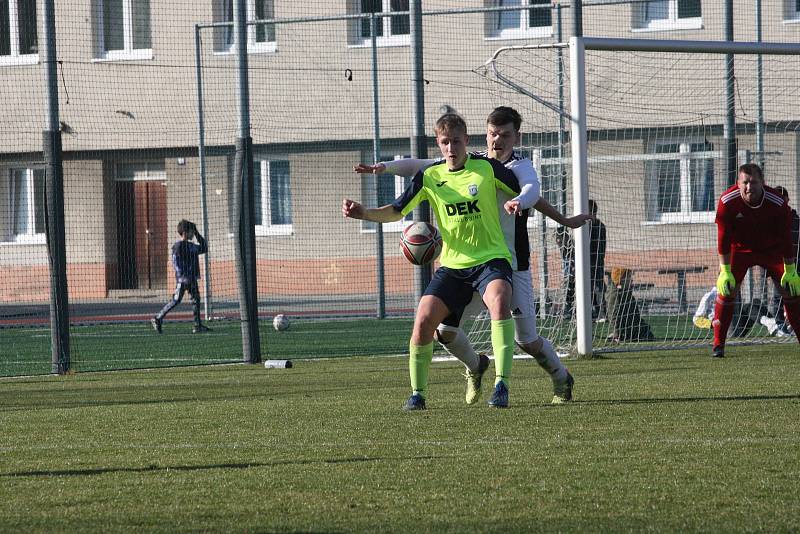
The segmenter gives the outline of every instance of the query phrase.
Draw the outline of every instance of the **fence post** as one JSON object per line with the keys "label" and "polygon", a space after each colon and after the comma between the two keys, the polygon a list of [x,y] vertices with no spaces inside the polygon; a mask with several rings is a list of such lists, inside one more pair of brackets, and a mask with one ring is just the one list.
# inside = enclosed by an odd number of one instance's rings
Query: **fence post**
{"label": "fence post", "polygon": [[[424,85],[423,62],[422,15],[421,0],[413,0],[409,2],[410,22],[410,36],[412,51],[412,96],[413,100],[412,115],[414,131],[411,138],[411,154],[413,158],[427,159],[427,142],[425,134],[424,117]],[[416,285],[415,298],[418,303],[432,277],[432,267],[431,264],[414,269]],[[427,201],[423,201],[414,211],[414,218],[419,221],[430,222],[431,218],[429,205]]]}
{"label": "fence post", "polygon": [[68,287],[66,273],[66,244],[64,222],[64,203],[62,141],[60,127],[57,76],[57,62],[54,0],[45,0],[43,12],[44,40],[44,75],[47,87],[47,103],[48,115],[46,128],[43,132],[43,152],[47,164],[46,179],[46,220],[46,237],[50,274],[50,312],[52,372],[56,374],[66,374],[70,369]]}
{"label": "fence post", "polygon": [[237,44],[239,135],[236,140],[235,175],[235,189],[238,193],[238,226],[236,234],[236,255],[239,284],[243,358],[246,363],[257,363],[261,361],[260,346],[260,335],[258,327],[258,308],[256,274],[256,258],[254,224],[254,198],[252,139],[250,135],[249,90],[247,49],[248,45],[246,17],[246,0],[235,0],[234,23]]}
{"label": "fence post", "polygon": [[[379,97],[377,51],[377,22],[375,12],[372,12],[370,18],[371,45],[372,59],[373,121],[374,128],[373,141],[373,163],[378,163],[381,159],[379,108]],[[379,320],[385,318],[385,272],[384,249],[384,236],[382,223],[377,223],[376,235],[377,275],[377,308],[376,315]],[[375,176],[376,198],[379,187],[380,176]]]}
{"label": "fence post", "polygon": [[203,100],[201,46],[201,25],[195,25],[196,78],[198,117],[198,129],[199,133],[198,148],[201,206],[203,221],[203,233],[207,242],[207,250],[204,256],[204,307],[205,317],[208,322],[211,318],[212,305],[211,298],[210,245],[207,202],[205,148],[204,107]]}

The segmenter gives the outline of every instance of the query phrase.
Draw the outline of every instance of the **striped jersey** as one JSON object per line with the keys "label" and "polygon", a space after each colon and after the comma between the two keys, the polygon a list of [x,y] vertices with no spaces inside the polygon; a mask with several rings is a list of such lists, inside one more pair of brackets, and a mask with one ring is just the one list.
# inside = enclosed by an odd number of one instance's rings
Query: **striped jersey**
{"label": "striped jersey", "polygon": [[754,252],[772,254],[779,254],[786,258],[794,257],[791,230],[791,211],[782,196],[772,188],[765,185],[762,200],[758,206],[751,206],[745,202],[741,195],[737,185],[733,185],[721,195],[716,212],[716,222],[718,230],[718,254],[728,254],[733,250],[744,252]]}
{"label": "striped jersey", "polygon": [[443,239],[443,248],[440,260],[442,266],[455,269],[462,269],[476,266],[494,259],[504,258],[511,263],[511,254],[507,245],[500,222],[496,191],[502,190],[514,197],[521,189],[514,173],[495,160],[469,153],[463,167],[454,171],[449,170],[445,161],[440,160],[416,174],[402,195],[393,202],[394,208],[405,216],[422,201],[429,201]]}

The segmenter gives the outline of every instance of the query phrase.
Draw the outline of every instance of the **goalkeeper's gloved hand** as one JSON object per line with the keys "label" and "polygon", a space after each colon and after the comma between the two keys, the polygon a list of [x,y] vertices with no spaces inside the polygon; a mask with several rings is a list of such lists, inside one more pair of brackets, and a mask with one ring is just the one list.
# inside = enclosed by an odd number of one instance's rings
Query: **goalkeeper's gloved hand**
{"label": "goalkeeper's gloved hand", "polygon": [[716,283],[716,287],[719,294],[726,297],[731,295],[735,289],[736,283],[729,264],[722,264],[720,267],[720,273]]}
{"label": "goalkeeper's gloved hand", "polygon": [[784,273],[780,281],[782,287],[786,289],[790,296],[796,296],[800,295],[800,276],[797,271],[795,264],[784,264]]}

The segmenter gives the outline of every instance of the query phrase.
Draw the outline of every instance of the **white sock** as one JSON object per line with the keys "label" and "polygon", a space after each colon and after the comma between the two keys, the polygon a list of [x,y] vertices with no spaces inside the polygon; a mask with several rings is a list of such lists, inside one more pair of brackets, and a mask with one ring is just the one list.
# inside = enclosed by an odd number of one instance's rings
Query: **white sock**
{"label": "white sock", "polygon": [[553,381],[560,382],[566,380],[567,374],[567,368],[562,364],[560,359],[552,344],[548,339],[541,337],[542,343],[542,347],[539,353],[534,356],[538,364],[550,375]]}
{"label": "white sock", "polygon": [[442,343],[442,345],[448,353],[460,360],[470,371],[475,372],[478,370],[479,362],[479,357],[463,330],[459,328],[455,331],[457,336],[449,343]]}

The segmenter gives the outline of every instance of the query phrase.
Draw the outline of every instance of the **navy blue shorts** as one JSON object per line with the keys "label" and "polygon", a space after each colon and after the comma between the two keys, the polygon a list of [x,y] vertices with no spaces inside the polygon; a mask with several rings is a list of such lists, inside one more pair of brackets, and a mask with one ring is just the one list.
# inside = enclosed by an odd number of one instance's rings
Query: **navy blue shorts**
{"label": "navy blue shorts", "polygon": [[443,301],[450,311],[450,315],[443,321],[444,324],[455,327],[459,326],[464,310],[472,299],[474,291],[478,291],[482,296],[489,282],[499,279],[512,283],[512,270],[509,262],[504,259],[500,258],[467,269],[453,269],[441,266],[434,274],[423,295],[434,295]]}

